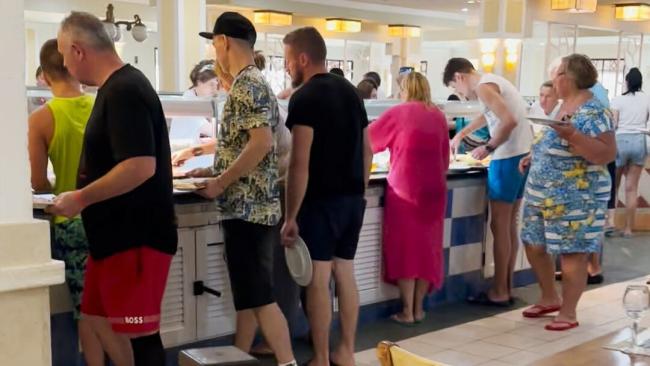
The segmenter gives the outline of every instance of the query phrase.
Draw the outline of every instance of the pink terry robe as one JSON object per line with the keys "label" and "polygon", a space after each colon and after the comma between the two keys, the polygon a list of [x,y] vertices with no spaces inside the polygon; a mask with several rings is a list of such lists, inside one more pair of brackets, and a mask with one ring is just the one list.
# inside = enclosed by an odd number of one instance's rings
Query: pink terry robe
{"label": "pink terry robe", "polygon": [[449,165],[449,157],[450,153],[446,118],[440,110],[434,107],[428,107],[418,102],[408,102],[389,109],[377,120],[370,124],[369,132],[373,153],[390,150],[390,169],[385,197],[383,231],[384,277],[386,282],[396,284],[398,279],[421,279],[431,282],[431,288],[439,289],[443,282],[443,244],[444,226],[447,192],[446,175]]}

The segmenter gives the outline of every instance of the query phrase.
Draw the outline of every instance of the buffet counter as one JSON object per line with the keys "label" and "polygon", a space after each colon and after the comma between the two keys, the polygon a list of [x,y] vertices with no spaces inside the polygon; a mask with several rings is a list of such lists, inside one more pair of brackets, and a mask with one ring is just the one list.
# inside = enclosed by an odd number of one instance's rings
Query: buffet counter
{"label": "buffet counter", "polygon": [[[175,194],[179,239],[178,251],[172,262],[163,304],[161,332],[166,348],[233,334],[235,327],[235,316],[224,257],[223,237],[220,224],[224,218],[214,202],[206,201],[195,194]],[[485,170],[448,174],[448,206],[445,219],[444,250],[446,283],[442,290],[431,296],[431,302],[455,301],[465,297],[471,288],[479,285],[482,277],[481,273],[486,234],[486,207]],[[373,174],[366,195],[367,207],[355,261],[355,270],[362,307],[390,302],[398,297],[397,289],[382,282],[382,250],[381,246],[384,188],[387,174]],[[51,308],[53,316],[53,342],[58,342],[54,358],[65,357],[57,351],[68,352],[77,342],[71,319],[71,305],[66,285],[60,285],[51,289]],[[220,291],[223,296],[219,297],[208,294],[195,295],[194,289],[196,281],[203,281],[204,286]],[[67,346],[60,343],[67,342]]]}

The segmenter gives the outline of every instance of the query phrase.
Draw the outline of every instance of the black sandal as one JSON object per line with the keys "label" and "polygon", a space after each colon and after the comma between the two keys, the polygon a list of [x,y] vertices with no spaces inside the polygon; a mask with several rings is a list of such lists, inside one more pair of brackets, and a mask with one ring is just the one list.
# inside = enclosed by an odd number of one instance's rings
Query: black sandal
{"label": "black sandal", "polygon": [[475,296],[471,296],[467,298],[467,302],[471,304],[477,305],[497,307],[501,307],[504,308],[512,306],[510,299],[503,301],[495,301],[490,299],[487,293],[482,292]]}

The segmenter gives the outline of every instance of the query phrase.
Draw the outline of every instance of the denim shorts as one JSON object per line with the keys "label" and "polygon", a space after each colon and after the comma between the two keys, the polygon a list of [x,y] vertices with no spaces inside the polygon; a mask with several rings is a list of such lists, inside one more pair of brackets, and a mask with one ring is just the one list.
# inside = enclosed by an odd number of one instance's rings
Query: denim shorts
{"label": "denim shorts", "polygon": [[641,134],[616,134],[617,152],[616,165],[620,168],[630,165],[645,166],[647,156],[646,141],[645,135]]}

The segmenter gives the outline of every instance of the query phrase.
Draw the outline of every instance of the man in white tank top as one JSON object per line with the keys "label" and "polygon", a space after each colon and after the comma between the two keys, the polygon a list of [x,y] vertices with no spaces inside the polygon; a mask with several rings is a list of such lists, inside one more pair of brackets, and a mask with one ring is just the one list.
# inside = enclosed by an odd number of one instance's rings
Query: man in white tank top
{"label": "man in white tank top", "polygon": [[519,172],[518,168],[520,160],[529,153],[533,139],[532,127],[526,117],[526,104],[514,85],[502,77],[491,74],[480,74],[466,58],[451,58],[446,66],[443,77],[444,84],[471,98],[479,100],[484,107],[484,113],[456,135],[451,144],[452,150],[456,148],[465,136],[477,129],[487,125],[491,136],[487,144],[476,149],[472,153],[473,157],[480,160],[492,155],[492,159],[488,172],[488,196],[490,201],[491,227],[494,239],[494,251],[495,273],[493,286],[488,292],[469,298],[470,302],[486,305],[503,306],[510,306],[512,302],[511,294],[513,274],[519,243],[517,219],[523,194],[526,177]]}

